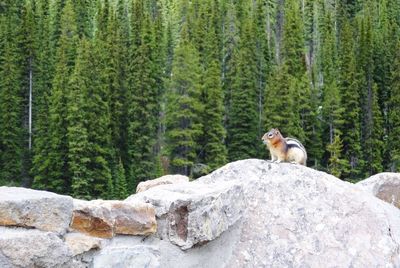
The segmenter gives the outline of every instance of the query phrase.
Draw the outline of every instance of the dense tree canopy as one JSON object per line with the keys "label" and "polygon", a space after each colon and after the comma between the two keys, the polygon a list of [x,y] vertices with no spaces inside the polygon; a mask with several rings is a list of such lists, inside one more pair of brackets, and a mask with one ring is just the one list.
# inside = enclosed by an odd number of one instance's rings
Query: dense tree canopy
{"label": "dense tree canopy", "polygon": [[27,0],[1,0],[0,5],[0,185],[20,185],[69,194],[81,198],[123,198],[133,192],[139,182],[169,173],[180,173],[194,177],[210,172],[230,161],[252,157],[267,158],[267,152],[259,139],[271,127],[279,128],[284,135],[295,137],[302,141],[308,152],[308,166],[327,171],[346,180],[355,181],[380,171],[400,171],[400,2],[385,0],[346,1],[342,0]]}

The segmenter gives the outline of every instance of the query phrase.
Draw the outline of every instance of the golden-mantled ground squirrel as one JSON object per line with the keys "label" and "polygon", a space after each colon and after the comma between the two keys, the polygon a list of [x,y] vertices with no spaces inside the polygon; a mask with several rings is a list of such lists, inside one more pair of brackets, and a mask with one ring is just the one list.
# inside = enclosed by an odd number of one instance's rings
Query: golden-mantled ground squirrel
{"label": "golden-mantled ground squirrel", "polygon": [[281,134],[278,129],[272,129],[268,132],[266,132],[262,138],[263,143],[266,144],[270,152],[271,156],[273,162],[288,162],[301,164],[306,165],[307,158],[307,154],[305,149],[303,145],[296,139],[292,138],[284,138]]}

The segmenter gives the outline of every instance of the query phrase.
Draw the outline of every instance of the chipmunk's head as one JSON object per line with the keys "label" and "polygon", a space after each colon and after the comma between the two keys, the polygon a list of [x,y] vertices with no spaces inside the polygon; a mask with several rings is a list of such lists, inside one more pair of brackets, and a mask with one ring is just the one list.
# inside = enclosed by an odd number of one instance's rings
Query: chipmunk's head
{"label": "chipmunk's head", "polygon": [[275,129],[276,128],[272,129],[268,132],[263,135],[262,140],[264,144],[268,144],[267,145],[272,143],[277,139],[281,137],[281,134],[277,128]]}

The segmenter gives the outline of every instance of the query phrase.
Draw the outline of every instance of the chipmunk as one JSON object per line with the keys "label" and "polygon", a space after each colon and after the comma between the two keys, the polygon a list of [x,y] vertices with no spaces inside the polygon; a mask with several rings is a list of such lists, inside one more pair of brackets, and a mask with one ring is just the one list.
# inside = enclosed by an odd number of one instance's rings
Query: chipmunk
{"label": "chipmunk", "polygon": [[272,162],[288,162],[301,164],[306,166],[307,155],[306,151],[304,147],[297,139],[291,138],[284,138],[278,129],[271,129],[269,132],[265,133],[262,139],[263,143],[266,144],[271,154]]}

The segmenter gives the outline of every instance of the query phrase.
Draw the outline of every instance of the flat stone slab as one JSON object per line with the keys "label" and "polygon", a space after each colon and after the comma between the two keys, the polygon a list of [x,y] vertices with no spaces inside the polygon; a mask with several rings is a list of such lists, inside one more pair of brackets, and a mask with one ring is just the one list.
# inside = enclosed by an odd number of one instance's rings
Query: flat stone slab
{"label": "flat stone slab", "polygon": [[157,233],[159,237],[167,239],[185,250],[190,248],[196,245],[200,245],[216,238],[220,235],[240,219],[245,208],[243,188],[240,183],[234,182],[222,182],[208,185],[195,181],[190,183],[166,185],[156,187],[140,193],[131,196],[127,198],[126,202],[146,202],[152,204],[156,210],[158,229]]}
{"label": "flat stone slab", "polygon": [[70,223],[72,214],[73,204],[73,200],[70,196],[65,196],[45,191],[40,191],[23,188],[13,187],[0,187],[0,225],[7,226],[16,226],[32,228],[36,228],[45,231],[55,232],[61,234],[65,233]]}
{"label": "flat stone slab", "polygon": [[107,242],[103,239],[86,235],[82,233],[67,233],[64,238],[65,242],[74,256],[82,254],[92,250],[101,250],[106,243]]}
{"label": "flat stone slab", "polygon": [[68,267],[68,262],[72,259],[72,254],[66,245],[55,233],[29,229],[0,227],[0,263],[2,268],[9,268],[22,267],[26,268],[47,267]]}
{"label": "flat stone slab", "polygon": [[136,235],[149,235],[155,233],[157,229],[157,223],[155,217],[155,211],[153,206],[144,202],[140,203],[131,204],[121,201],[112,201],[96,200],[90,201],[74,200],[74,206],[73,215],[71,223],[71,228],[78,231],[92,236],[104,238],[112,238],[115,234]]}
{"label": "flat stone slab", "polygon": [[139,183],[136,189],[136,193],[142,192],[154,187],[161,185],[172,184],[186,183],[189,182],[189,178],[187,176],[176,174],[178,175],[167,175],[160,177],[156,179],[145,181]]}

